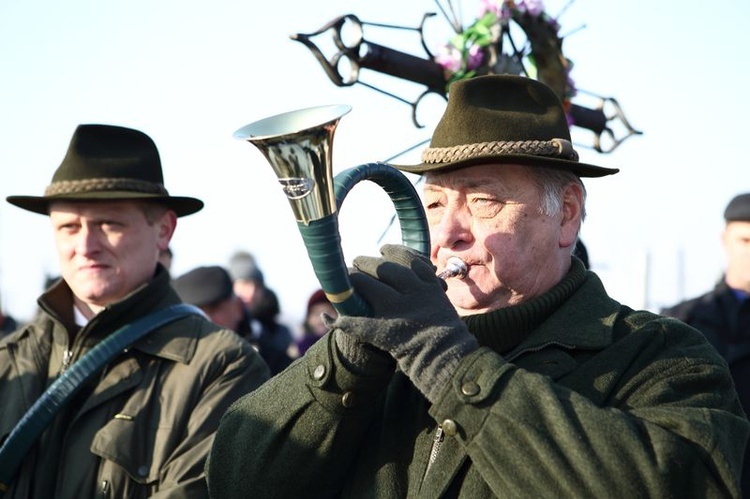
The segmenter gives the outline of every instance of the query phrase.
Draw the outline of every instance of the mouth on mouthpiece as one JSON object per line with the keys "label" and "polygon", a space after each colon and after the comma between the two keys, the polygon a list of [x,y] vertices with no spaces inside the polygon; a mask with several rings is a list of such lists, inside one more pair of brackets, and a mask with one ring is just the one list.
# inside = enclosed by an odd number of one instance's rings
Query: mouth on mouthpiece
{"label": "mouth on mouthpiece", "polygon": [[437,275],[442,279],[454,278],[463,279],[467,275],[468,271],[468,265],[464,261],[457,257],[453,256],[454,257],[450,257],[446,263],[446,268],[441,272]]}

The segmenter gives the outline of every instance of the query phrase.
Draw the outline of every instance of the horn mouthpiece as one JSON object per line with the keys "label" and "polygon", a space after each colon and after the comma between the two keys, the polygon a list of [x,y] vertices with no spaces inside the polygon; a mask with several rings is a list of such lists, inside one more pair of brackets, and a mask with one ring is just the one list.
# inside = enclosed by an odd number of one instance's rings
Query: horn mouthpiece
{"label": "horn mouthpiece", "polygon": [[457,257],[453,256],[448,259],[446,264],[446,268],[438,274],[438,277],[444,280],[450,278],[455,278],[462,279],[467,276],[468,270],[468,265],[464,261]]}

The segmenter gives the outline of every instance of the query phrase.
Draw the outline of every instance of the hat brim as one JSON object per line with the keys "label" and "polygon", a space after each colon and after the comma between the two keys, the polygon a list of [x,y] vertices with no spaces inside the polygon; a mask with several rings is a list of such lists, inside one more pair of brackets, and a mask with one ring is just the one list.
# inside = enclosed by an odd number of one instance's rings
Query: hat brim
{"label": "hat brim", "polygon": [[478,156],[467,159],[443,163],[422,163],[415,165],[398,165],[392,164],[393,168],[411,173],[422,174],[432,171],[445,171],[483,164],[517,164],[527,166],[546,166],[569,171],[581,177],[601,177],[618,173],[620,169],[603,167],[562,159],[528,155],[503,155],[501,156]]}
{"label": "hat brim", "polygon": [[25,210],[48,216],[50,203],[57,201],[118,201],[137,200],[161,203],[174,211],[178,217],[186,216],[198,212],[204,207],[204,203],[198,199],[189,197],[157,196],[150,194],[143,194],[128,192],[107,191],[105,192],[77,193],[73,195],[45,196],[9,196],[5,199],[10,203]]}

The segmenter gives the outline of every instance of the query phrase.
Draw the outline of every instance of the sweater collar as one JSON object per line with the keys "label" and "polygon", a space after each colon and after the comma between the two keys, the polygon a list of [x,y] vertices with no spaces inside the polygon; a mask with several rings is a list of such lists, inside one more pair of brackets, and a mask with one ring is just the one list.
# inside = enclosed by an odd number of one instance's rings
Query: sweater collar
{"label": "sweater collar", "polygon": [[555,286],[545,293],[516,305],[499,309],[482,314],[467,316],[463,318],[469,329],[477,338],[481,346],[486,346],[499,353],[507,352],[519,344],[579,289],[586,279],[586,270],[582,262],[576,257],[572,257],[571,267],[567,275]]}

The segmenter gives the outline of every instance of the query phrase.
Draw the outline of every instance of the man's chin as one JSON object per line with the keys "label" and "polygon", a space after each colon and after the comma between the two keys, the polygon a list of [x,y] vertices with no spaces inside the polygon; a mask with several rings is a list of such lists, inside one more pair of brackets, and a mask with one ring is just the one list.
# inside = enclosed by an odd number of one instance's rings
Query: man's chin
{"label": "man's chin", "polygon": [[458,292],[452,292],[449,290],[448,295],[449,299],[461,316],[482,313],[484,310],[480,303],[472,296],[471,296],[467,290],[463,290]]}
{"label": "man's chin", "polygon": [[105,290],[99,289],[78,289],[72,288],[74,294],[77,299],[88,305],[95,307],[103,307],[117,299]]}
{"label": "man's chin", "polygon": [[[480,293],[476,288],[472,288],[459,285],[458,289],[453,289],[449,288],[447,295],[449,299],[461,316],[480,314],[508,306],[509,304],[497,301],[498,294],[488,295],[485,293]],[[475,293],[479,293],[481,298],[482,299],[478,299]]]}

